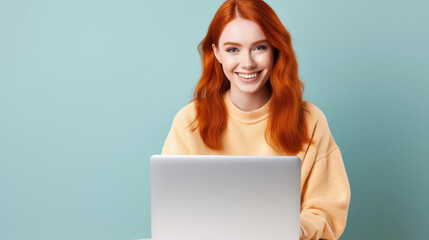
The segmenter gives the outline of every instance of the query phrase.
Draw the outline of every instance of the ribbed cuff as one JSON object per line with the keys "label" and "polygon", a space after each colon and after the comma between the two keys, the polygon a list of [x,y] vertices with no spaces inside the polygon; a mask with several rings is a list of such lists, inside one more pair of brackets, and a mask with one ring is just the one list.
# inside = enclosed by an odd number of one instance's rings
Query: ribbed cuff
{"label": "ribbed cuff", "polygon": [[302,230],[302,235],[301,239],[308,239],[312,236],[309,236],[309,233],[313,231],[311,230],[315,228],[315,227],[313,223],[304,218],[301,218],[300,224],[301,232]]}

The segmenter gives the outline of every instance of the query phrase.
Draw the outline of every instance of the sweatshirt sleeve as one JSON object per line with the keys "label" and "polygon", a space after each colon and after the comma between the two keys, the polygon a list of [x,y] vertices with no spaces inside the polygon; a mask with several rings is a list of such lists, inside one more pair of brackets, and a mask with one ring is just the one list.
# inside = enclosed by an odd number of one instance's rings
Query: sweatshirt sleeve
{"label": "sweatshirt sleeve", "polygon": [[338,239],[343,232],[346,224],[348,210],[350,199],[350,188],[341,153],[330,132],[325,116],[320,111],[321,115],[316,123],[312,138],[313,142],[307,151],[307,157],[311,159],[306,159],[303,163],[303,169],[307,176],[302,189],[301,198],[301,208],[300,221],[301,229],[303,234],[301,239]]}
{"label": "sweatshirt sleeve", "polygon": [[189,155],[190,151],[189,147],[187,143],[189,139],[188,133],[189,125],[188,121],[186,121],[186,117],[183,108],[175,116],[170,130],[163,146],[162,151],[162,155]]}

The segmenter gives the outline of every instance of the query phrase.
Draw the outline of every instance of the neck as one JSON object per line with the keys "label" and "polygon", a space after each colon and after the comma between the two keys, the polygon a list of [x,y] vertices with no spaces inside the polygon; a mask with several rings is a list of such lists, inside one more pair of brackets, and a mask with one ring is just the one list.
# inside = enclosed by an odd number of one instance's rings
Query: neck
{"label": "neck", "polygon": [[267,87],[266,87],[255,93],[248,93],[238,92],[231,89],[228,91],[228,95],[232,103],[238,108],[243,111],[248,111],[248,112],[256,110],[262,107],[263,106],[269,101],[270,97],[270,93]]}

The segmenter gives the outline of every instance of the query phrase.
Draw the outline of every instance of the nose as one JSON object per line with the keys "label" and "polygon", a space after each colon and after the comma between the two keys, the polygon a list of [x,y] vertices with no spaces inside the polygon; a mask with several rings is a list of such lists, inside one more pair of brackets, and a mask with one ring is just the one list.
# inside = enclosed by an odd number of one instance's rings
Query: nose
{"label": "nose", "polygon": [[248,53],[243,54],[243,57],[242,62],[243,68],[250,69],[254,68],[256,67],[256,63],[251,53],[247,52]]}

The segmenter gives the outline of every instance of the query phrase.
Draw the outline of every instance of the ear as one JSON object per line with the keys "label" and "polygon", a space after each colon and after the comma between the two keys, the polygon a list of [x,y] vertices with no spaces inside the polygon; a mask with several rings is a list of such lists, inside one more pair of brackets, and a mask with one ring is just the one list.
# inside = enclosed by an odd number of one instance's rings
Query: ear
{"label": "ear", "polygon": [[221,59],[219,55],[219,50],[213,42],[212,47],[213,51],[216,58],[219,62],[221,65],[222,63]]}

